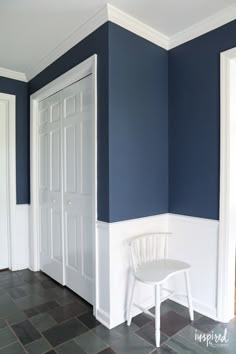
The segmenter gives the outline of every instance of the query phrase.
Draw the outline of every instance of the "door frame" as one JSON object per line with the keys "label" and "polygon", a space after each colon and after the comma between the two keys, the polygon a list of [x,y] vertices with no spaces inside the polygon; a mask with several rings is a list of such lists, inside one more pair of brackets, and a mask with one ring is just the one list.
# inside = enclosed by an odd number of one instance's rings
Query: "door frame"
{"label": "door frame", "polygon": [[229,188],[230,174],[230,146],[229,142],[230,130],[230,97],[231,93],[230,84],[230,76],[232,60],[236,60],[236,47],[225,52],[221,53],[221,106],[220,131],[220,206],[218,255],[218,278],[217,301],[217,319],[223,322],[229,322],[234,316],[234,300],[235,264],[235,249],[236,237],[232,237],[229,231],[229,210],[230,192]]}
{"label": "door frame", "polygon": [[18,267],[16,266],[17,252],[17,245],[15,231],[15,226],[16,200],[16,128],[15,130],[16,122],[16,96],[14,95],[4,93],[0,92],[0,99],[8,102],[9,114],[8,136],[7,139],[8,146],[7,147],[8,154],[7,179],[8,183],[7,187],[8,201],[8,255],[8,265],[9,269],[14,270]]}
{"label": "door frame", "polygon": [[97,256],[96,258],[97,248],[96,246],[97,234],[96,226],[97,222],[97,55],[95,54],[81,63],[57,78],[30,96],[30,167],[31,191],[30,226],[31,234],[29,247],[30,255],[29,264],[32,271],[40,271],[40,263],[39,228],[39,224],[38,215],[39,211],[38,188],[38,163],[39,159],[37,127],[38,115],[38,106],[39,102],[45,99],[90,74],[92,74],[92,94],[94,106],[93,107],[94,131],[94,152],[95,160],[93,185],[94,195],[94,211],[93,209],[95,223],[94,226],[94,302],[94,313],[96,312],[97,296],[96,292],[97,286],[97,278],[96,274],[97,270]]}

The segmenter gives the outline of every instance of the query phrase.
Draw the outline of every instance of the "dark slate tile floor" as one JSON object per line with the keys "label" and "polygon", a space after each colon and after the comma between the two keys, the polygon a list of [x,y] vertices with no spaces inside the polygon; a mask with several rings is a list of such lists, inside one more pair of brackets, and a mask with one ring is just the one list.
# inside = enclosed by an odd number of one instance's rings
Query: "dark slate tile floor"
{"label": "dark slate tile floor", "polygon": [[[150,354],[177,354],[193,353],[200,354],[215,353],[236,354],[236,319],[232,320],[229,324],[222,324],[199,314],[195,312],[195,320],[190,322],[188,309],[170,300],[165,301],[161,307],[161,345],[159,349],[155,348],[155,328],[153,319],[143,314],[136,316],[129,327],[124,323],[111,330],[107,329],[94,318],[91,306],[67,288],[61,286],[41,272],[34,273],[28,270],[15,272],[7,271],[0,272],[0,354],[16,354],[25,353],[40,354],[44,353],[51,354],[97,353],[104,354]],[[206,342],[198,342],[195,338],[196,333],[203,334],[215,333],[223,335],[226,329],[228,342],[226,346],[206,346]]]}

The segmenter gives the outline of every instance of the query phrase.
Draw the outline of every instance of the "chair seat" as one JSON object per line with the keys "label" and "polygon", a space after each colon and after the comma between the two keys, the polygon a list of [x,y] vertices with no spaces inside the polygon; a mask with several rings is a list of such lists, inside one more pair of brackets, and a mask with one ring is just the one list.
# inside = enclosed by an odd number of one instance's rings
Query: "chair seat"
{"label": "chair seat", "polygon": [[151,262],[147,263],[141,266],[136,270],[135,275],[136,279],[137,279],[142,282],[147,283],[157,283],[161,282],[165,280],[169,277],[179,272],[184,271],[192,267],[188,264],[184,262],[172,259],[161,259]]}

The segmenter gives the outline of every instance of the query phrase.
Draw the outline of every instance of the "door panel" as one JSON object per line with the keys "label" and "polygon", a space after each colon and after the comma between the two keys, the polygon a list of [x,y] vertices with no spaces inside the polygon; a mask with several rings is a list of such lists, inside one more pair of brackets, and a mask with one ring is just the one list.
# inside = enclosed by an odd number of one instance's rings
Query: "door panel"
{"label": "door panel", "polygon": [[92,92],[92,78],[89,76],[43,101],[39,105],[39,167],[40,237],[40,255],[41,269],[50,276],[59,282],[66,285],[93,305],[94,283],[94,234],[95,226],[94,205],[95,201],[94,194],[95,159],[94,150],[95,137],[94,130]]}
{"label": "door panel", "polygon": [[94,140],[93,136],[94,132],[94,123],[92,117],[92,80],[90,76],[63,90],[63,108],[64,115],[62,120],[64,141],[64,177],[65,181],[64,194],[64,201],[66,261],[65,267],[66,285],[93,305],[94,284],[93,283],[94,254],[93,250],[94,236],[94,209],[93,188],[94,166]]}
{"label": "door panel", "polygon": [[62,157],[61,150],[61,111],[62,107],[61,104],[62,94],[60,92],[39,103],[39,128],[39,190],[39,199],[41,211],[40,226],[40,236],[41,242],[40,263],[41,269],[47,274],[62,284],[64,284],[63,253],[63,236],[62,198],[61,161]]}
{"label": "door panel", "polygon": [[75,193],[76,191],[76,172],[77,148],[77,127],[73,125],[69,125],[64,128],[64,153],[65,157],[64,168],[65,173],[64,171],[65,177],[64,175],[65,183],[65,191],[69,193]]}
{"label": "door panel", "polygon": [[60,138],[61,130],[57,128],[56,130],[50,132],[50,145],[51,143],[50,150],[50,162],[51,160],[50,169],[50,190],[53,192],[60,192],[61,188],[61,182],[60,178],[61,174],[61,151],[60,153],[61,147],[61,143]]}
{"label": "door panel", "polygon": [[9,113],[8,101],[0,100],[0,164],[1,168],[0,179],[0,269],[8,268],[9,264],[8,253],[8,196],[8,189],[7,185],[8,181],[8,124],[8,111]]}

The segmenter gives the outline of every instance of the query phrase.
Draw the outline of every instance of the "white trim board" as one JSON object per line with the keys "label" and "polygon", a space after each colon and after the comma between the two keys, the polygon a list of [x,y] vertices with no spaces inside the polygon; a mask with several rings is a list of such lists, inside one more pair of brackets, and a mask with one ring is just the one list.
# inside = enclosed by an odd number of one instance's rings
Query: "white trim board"
{"label": "white trim board", "polygon": [[69,37],[44,57],[40,59],[40,61],[25,73],[20,73],[6,69],[0,68],[0,76],[7,77],[23,81],[29,81],[69,50],[101,26],[108,21],[110,21],[139,36],[167,50],[169,50],[189,41],[213,30],[236,19],[236,5],[234,4],[199,22],[170,37],[167,36],[144,23],[132,16],[131,16],[108,3],[108,4],[99,11],[70,35]]}
{"label": "white trim board", "polygon": [[7,132],[8,135],[6,140],[7,144],[8,159],[7,166],[8,182],[6,187],[8,196],[8,211],[9,215],[8,222],[8,242],[9,262],[8,262],[10,270],[16,270],[17,268],[16,264],[18,260],[17,235],[16,237],[16,168],[15,164],[16,158],[15,128],[16,120],[16,99],[15,95],[0,93],[0,99],[6,103],[8,111],[9,117],[8,127]]}
{"label": "white trim board", "polygon": [[211,31],[224,25],[236,19],[236,5],[234,4],[220,11],[189,27],[182,31],[177,33],[169,38],[169,50],[196,38]]}
{"label": "white trim board", "polygon": [[[38,188],[38,163],[39,159],[38,138],[38,106],[39,102],[59,91],[71,85],[77,81],[91,74],[92,78],[92,94],[93,104],[94,129],[93,138],[95,142],[94,147],[94,156],[95,154],[94,169],[93,190],[95,200],[93,213],[95,221],[97,220],[97,139],[96,141],[97,133],[97,55],[95,54],[51,82],[30,96],[30,125],[31,129],[30,134],[30,163],[31,195],[30,230],[29,249],[30,253],[29,266],[32,271],[40,271],[40,260],[39,253],[40,249],[39,232],[39,211]],[[96,311],[97,296],[96,291],[96,225],[94,225],[94,243],[95,257],[94,272],[95,276],[94,283],[94,311]]]}
{"label": "white trim board", "polygon": [[25,74],[20,72],[15,71],[2,68],[0,68],[0,77],[4,77],[25,82],[27,82],[27,79]]}
{"label": "white trim board", "polygon": [[236,48],[221,53],[221,125],[220,168],[220,216],[219,239],[219,246],[218,287],[218,318],[222,321],[226,322],[234,317],[234,306],[235,262],[235,245],[236,243],[234,219],[235,221],[235,210],[231,196],[235,196],[234,189],[234,183],[232,183],[232,177],[235,173],[235,167],[232,163],[232,159],[234,148],[235,137],[233,135],[235,131],[235,109],[234,102],[235,88],[231,88],[234,79],[234,75],[232,71],[232,64],[236,65],[234,61],[236,60]]}

